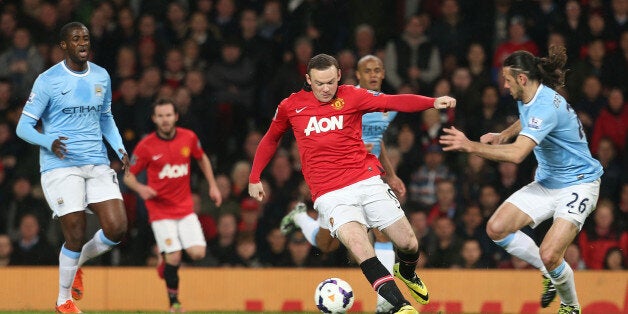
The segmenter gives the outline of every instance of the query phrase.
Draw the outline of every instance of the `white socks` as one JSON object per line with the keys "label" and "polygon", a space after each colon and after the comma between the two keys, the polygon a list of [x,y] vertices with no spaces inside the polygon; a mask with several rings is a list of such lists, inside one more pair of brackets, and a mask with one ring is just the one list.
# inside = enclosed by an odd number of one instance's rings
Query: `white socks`
{"label": "white socks", "polygon": [[497,244],[505,249],[508,253],[517,257],[525,261],[534,266],[534,267],[543,271],[545,268],[540,257],[539,248],[531,238],[521,231],[518,231],[509,235],[503,239],[494,241]]}
{"label": "white socks", "polygon": [[564,259],[561,264],[555,269],[549,272],[557,292],[561,299],[561,303],[565,304],[579,307],[574,277],[574,273],[572,269],[569,265]]}
{"label": "white socks", "polygon": [[82,248],[82,249],[78,263],[78,267],[81,267],[85,262],[106,252],[112,249],[117,243],[110,240],[106,238],[104,234],[102,228],[94,234],[93,238],[88,241]]}
{"label": "white socks", "polygon": [[305,212],[295,214],[294,219],[295,224],[299,226],[308,242],[315,246],[316,246],[316,236],[318,233],[320,228],[317,220],[313,219]]}
{"label": "white socks", "polygon": [[71,299],[71,287],[76,273],[78,268],[78,264],[80,252],[71,251],[62,246],[61,251],[59,257],[59,292],[57,301],[57,305],[63,305],[66,301]]}

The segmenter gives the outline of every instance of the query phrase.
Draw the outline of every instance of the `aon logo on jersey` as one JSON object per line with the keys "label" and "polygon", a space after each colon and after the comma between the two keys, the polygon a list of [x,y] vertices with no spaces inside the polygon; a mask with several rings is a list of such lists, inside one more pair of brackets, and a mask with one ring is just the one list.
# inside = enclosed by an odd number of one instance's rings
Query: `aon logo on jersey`
{"label": "aon logo on jersey", "polygon": [[158,175],[159,179],[168,178],[177,178],[182,177],[188,175],[189,171],[189,167],[188,164],[174,165],[166,164],[163,168]]}
{"label": "aon logo on jersey", "polygon": [[311,117],[306,128],[305,128],[304,132],[306,136],[309,136],[311,132],[321,133],[322,132],[327,132],[331,130],[343,129],[343,115],[339,116],[333,116],[329,118],[324,118],[318,119],[315,117]]}

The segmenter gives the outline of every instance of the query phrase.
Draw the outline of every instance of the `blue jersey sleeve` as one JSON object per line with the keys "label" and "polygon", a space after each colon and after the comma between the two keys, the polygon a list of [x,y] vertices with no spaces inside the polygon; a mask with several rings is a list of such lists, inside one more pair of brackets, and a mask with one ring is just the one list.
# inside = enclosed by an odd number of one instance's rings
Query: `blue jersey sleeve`
{"label": "blue jersey sleeve", "polygon": [[534,140],[538,144],[556,127],[558,119],[557,120],[556,112],[553,108],[549,108],[546,106],[538,105],[536,106],[532,106],[521,122],[522,124],[522,131],[519,133],[528,137]]}
{"label": "blue jersey sleeve", "polygon": [[19,137],[28,143],[38,145],[47,149],[50,150],[53,142],[58,137],[40,133],[34,128],[49,104],[50,96],[43,79],[40,75],[36,80],[28,99],[24,107],[22,116],[20,118],[17,126],[16,133]]}

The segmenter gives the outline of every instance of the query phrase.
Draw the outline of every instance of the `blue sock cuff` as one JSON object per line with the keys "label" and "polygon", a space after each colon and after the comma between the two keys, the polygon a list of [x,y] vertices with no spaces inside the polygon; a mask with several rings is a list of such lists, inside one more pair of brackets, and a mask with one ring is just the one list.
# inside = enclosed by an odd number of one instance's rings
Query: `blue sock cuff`
{"label": "blue sock cuff", "polygon": [[70,250],[65,247],[65,242],[61,249],[61,253],[66,256],[73,259],[78,259],[80,256],[80,252],[75,252]]}
{"label": "blue sock cuff", "polygon": [[558,267],[551,271],[549,271],[550,276],[555,279],[557,279],[563,273],[566,266],[567,265],[565,260],[563,260],[561,264]]}
{"label": "blue sock cuff", "polygon": [[103,230],[101,229],[97,231],[97,232],[101,241],[107,245],[112,246],[114,246],[120,243],[121,242],[114,242],[108,239],[104,234]]}
{"label": "blue sock cuff", "polygon": [[312,241],[314,246],[317,247],[318,247],[316,241],[316,237],[320,229],[321,228],[316,228],[312,233]]}
{"label": "blue sock cuff", "polygon": [[504,248],[513,241],[515,234],[516,233],[512,233],[500,240],[494,240],[495,243],[501,247]]}
{"label": "blue sock cuff", "polygon": [[393,248],[394,250],[392,242],[388,241],[390,242],[375,242],[374,245],[375,250],[391,250],[392,252]]}

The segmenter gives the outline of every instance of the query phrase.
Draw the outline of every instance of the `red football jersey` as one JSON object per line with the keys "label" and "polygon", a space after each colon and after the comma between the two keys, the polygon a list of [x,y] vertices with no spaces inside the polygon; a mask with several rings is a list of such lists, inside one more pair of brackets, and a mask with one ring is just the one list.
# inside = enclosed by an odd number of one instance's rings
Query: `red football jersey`
{"label": "red football jersey", "polygon": [[175,137],[169,140],[160,138],[155,131],[142,139],[135,148],[131,162],[130,172],[136,175],[146,169],[147,175],[147,184],[157,192],[157,196],[145,201],[149,216],[149,222],[162,219],[178,219],[193,213],[193,201],[191,195],[190,178],[191,158],[201,159],[204,152],[196,135],[193,131],[183,128],[177,127]]}
{"label": "red football jersey", "polygon": [[269,128],[258,147],[249,179],[251,183],[259,183],[261,173],[274,154],[281,136],[290,128],[293,130],[300,155],[303,175],[310,188],[314,200],[321,195],[382,173],[383,169],[377,157],[367,152],[362,139],[362,115],[367,112],[386,111],[415,112],[433,108],[434,98],[415,95],[387,95],[348,85],[338,86],[336,97],[327,103],[320,103],[312,93],[304,90],[293,94],[280,103]]}

